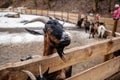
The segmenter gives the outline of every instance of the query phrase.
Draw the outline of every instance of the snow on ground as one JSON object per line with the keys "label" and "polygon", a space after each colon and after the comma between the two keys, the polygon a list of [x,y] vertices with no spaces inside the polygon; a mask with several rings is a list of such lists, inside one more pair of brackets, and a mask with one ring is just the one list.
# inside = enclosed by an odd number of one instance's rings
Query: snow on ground
{"label": "snow on ground", "polygon": [[[25,24],[20,22],[26,20],[31,20],[35,18],[42,17],[43,18],[47,18],[49,17],[42,16],[32,15],[22,14],[21,13],[20,18],[10,18],[4,17],[4,15],[9,14],[15,14],[15,12],[0,12],[0,28],[17,28],[15,27],[19,28],[30,27],[42,27],[43,29],[44,25],[42,22],[35,22],[24,25]],[[64,25],[64,27],[75,27],[75,24],[67,23],[67,21]],[[63,24],[63,21],[58,21],[62,24]]]}
{"label": "snow on ground", "polygon": [[[48,17],[42,16],[32,15],[22,14],[21,13],[20,18],[10,18],[4,17],[4,15],[9,14],[15,14],[15,12],[0,12],[0,28],[5,28],[3,29],[8,28],[23,28],[28,27],[26,28],[33,27],[31,28],[36,27],[42,28],[44,27],[44,23],[40,22],[35,22],[24,25],[25,24],[20,22],[26,20],[31,20],[35,18],[41,17],[45,18],[49,18]],[[0,32],[0,43],[23,43],[37,41],[43,41],[43,36],[41,35],[38,36],[30,34],[26,32],[27,33],[23,32],[25,33],[12,33],[4,32]],[[75,27],[75,24],[67,23],[67,21],[64,25],[64,27]],[[58,21],[62,24],[63,24],[63,21]]]}
{"label": "snow on ground", "polygon": [[39,35],[34,35],[27,33],[17,33],[9,34],[5,33],[7,34],[1,34],[0,37],[0,43],[26,43],[36,41],[40,41],[40,42],[44,40],[43,36],[41,35],[37,36]]}

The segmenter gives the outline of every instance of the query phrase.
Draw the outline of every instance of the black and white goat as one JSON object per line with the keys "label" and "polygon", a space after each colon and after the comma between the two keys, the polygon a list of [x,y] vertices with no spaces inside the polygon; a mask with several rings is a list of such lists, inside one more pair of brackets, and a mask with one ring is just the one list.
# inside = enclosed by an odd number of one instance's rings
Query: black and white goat
{"label": "black and white goat", "polygon": [[105,34],[106,28],[105,29],[105,24],[102,22],[96,22],[92,23],[90,30],[90,34],[89,38],[90,38],[92,34],[93,39],[96,33],[97,34],[99,38],[103,38]]}
{"label": "black and white goat", "polygon": [[98,33],[98,37],[103,38],[105,34],[106,28],[105,29],[105,25],[102,21],[101,23],[100,21],[99,26],[97,30]]}

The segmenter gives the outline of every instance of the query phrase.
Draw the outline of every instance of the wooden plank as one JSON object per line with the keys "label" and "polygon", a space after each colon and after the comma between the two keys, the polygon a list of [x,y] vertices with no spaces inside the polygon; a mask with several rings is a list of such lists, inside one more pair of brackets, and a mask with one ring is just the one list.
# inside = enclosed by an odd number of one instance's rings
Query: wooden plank
{"label": "wooden plank", "polygon": [[26,9],[26,14],[31,14],[31,10],[30,9]]}
{"label": "wooden plank", "polygon": [[42,15],[42,10],[37,10],[37,14],[39,15]]}
{"label": "wooden plank", "polygon": [[65,52],[66,56],[65,54],[65,61],[62,61],[57,54],[55,54],[51,56],[39,59],[38,58],[22,62],[12,63],[1,66],[0,67],[0,74],[4,74],[3,75],[2,77],[1,75],[0,78],[1,80],[3,76],[6,76],[4,75],[9,75],[8,79],[11,80],[26,80],[26,75],[25,75],[20,71],[24,69],[25,69],[29,70],[35,74],[38,74],[38,68],[39,64],[42,64],[42,71],[44,71],[49,67],[50,67],[50,71],[49,71],[50,73],[64,68],[69,66],[72,65],[76,64],[91,58],[94,57],[102,55],[105,55],[116,51],[120,49],[120,37],[116,37],[111,40],[108,39],[103,41],[97,42],[93,44],[90,44],[85,46],[77,47],[70,49],[66,51]]}
{"label": "wooden plank", "polygon": [[113,75],[106,79],[104,80],[119,80],[120,78],[120,72],[118,72],[114,74]]}
{"label": "wooden plank", "polygon": [[0,9],[1,13],[3,10],[1,7]]}
{"label": "wooden plank", "polygon": [[47,10],[43,10],[43,15],[46,16],[48,15],[48,11]]}
{"label": "wooden plank", "polygon": [[37,12],[34,8],[34,11],[32,8],[31,13],[34,14],[38,14],[35,12]]}
{"label": "wooden plank", "polygon": [[[112,31],[110,30],[106,30],[106,35],[108,36],[112,36]],[[116,32],[115,33],[118,38],[120,35],[120,33]]]}
{"label": "wooden plank", "polygon": [[112,24],[113,25],[114,24],[114,20],[105,18],[100,18],[99,20],[102,22],[104,22],[108,24]]}
{"label": "wooden plank", "polygon": [[74,19],[78,20],[78,17],[75,17],[69,16],[69,19]]}
{"label": "wooden plank", "polygon": [[65,79],[68,80],[103,80],[109,77],[119,71],[120,71],[120,56],[118,57],[117,57],[108,61],[105,62],[94,67],[90,68],[89,69],[82,72],[78,74],[71,77],[72,78]]}
{"label": "wooden plank", "polygon": [[69,16],[76,17],[78,17],[78,14],[74,13],[69,13]]}
{"label": "wooden plank", "polygon": [[[105,25],[106,29],[111,30],[112,32],[113,26],[114,25],[106,25],[106,27]],[[117,26],[117,32],[120,32],[120,26]]]}
{"label": "wooden plank", "polygon": [[69,18],[68,22],[70,22],[76,24],[77,24],[77,20],[79,19],[73,19]]}

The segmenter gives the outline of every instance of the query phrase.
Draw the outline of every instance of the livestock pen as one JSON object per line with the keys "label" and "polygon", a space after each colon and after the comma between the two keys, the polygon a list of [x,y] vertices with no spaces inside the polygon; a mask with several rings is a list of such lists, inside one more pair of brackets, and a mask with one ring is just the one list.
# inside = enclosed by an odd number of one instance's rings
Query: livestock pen
{"label": "livestock pen", "polygon": [[[80,63],[86,61],[95,57],[104,56],[108,54],[111,54],[119,50],[120,50],[120,35],[116,33],[117,37],[115,37],[108,39],[96,42],[82,46],[79,46],[68,49],[65,50],[65,61],[62,61],[57,54],[51,55],[53,56],[44,57],[40,59],[39,58],[33,59],[26,61],[23,62],[9,63],[0,66],[0,79],[4,79],[5,76],[8,80],[26,80],[27,76],[28,75],[24,75],[23,72],[20,72],[24,69],[29,70],[35,74],[39,74],[38,69],[39,64],[42,64],[42,72],[44,72],[49,66],[50,70],[49,73],[62,69],[66,67]],[[96,80],[103,80],[120,71],[120,57],[117,57],[115,58],[100,64],[88,69],[77,74],[72,74],[74,75],[70,78],[66,79],[67,80],[91,80],[89,79]],[[47,13],[45,10],[39,11],[33,10],[24,10],[29,14],[38,14],[39,12],[42,13],[38,15],[40,15],[49,16],[53,16],[57,17],[57,15],[55,14],[61,15],[57,18],[64,19],[66,19],[66,21],[74,21],[76,22],[80,16],[80,14],[77,14],[77,16],[73,13],[62,12],[48,11]],[[109,20],[106,20],[103,22],[107,21],[109,22]],[[71,18],[72,15],[74,15],[76,16],[74,16]],[[107,23],[111,25],[111,21],[110,23]],[[30,12],[32,13],[28,13],[28,11]],[[46,12],[46,15],[44,13]],[[63,16],[66,15],[66,17]],[[112,33],[110,32],[109,32],[110,34]],[[53,12],[53,14],[51,13]],[[72,20],[69,20],[70,19]],[[37,66],[34,66],[35,65]]]}

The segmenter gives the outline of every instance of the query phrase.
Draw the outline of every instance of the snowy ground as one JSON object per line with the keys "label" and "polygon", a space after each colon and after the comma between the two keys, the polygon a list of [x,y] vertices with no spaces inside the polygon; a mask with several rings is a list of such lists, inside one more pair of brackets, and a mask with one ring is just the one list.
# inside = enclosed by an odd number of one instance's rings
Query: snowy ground
{"label": "snowy ground", "polygon": [[[7,31],[8,27],[10,29],[18,29],[19,27],[19,30],[23,28],[44,28],[44,23],[40,22],[35,22],[24,25],[25,24],[20,22],[26,20],[31,20],[35,18],[41,17],[43,18],[47,18],[49,17],[42,16],[30,15],[22,14],[21,13],[20,18],[13,18],[3,17],[7,14],[15,14],[15,12],[0,12],[0,29],[6,29],[6,31],[7,32],[0,32],[0,43],[23,43],[28,42],[39,41],[43,41],[43,36],[35,36],[28,33],[22,32],[24,33],[17,33],[16,31],[12,31],[15,33],[9,33],[9,31]],[[65,22],[64,27],[75,27],[75,24],[73,24]],[[63,23],[64,22],[59,20],[59,21],[62,25]]]}
{"label": "snowy ground", "polygon": [[[45,25],[41,22],[37,22],[31,23],[24,25],[25,24],[20,22],[26,20],[31,20],[35,18],[42,17],[43,18],[47,18],[49,17],[42,16],[30,15],[22,14],[21,13],[20,18],[10,18],[4,17],[4,15],[9,14],[15,14],[15,12],[0,12],[0,28],[17,28],[15,27],[19,28],[23,28],[28,27],[26,28],[31,27],[39,27],[43,28],[44,26]],[[75,27],[75,24],[69,23],[66,22],[64,25],[64,27]],[[62,24],[63,24],[63,21],[58,21]]]}

